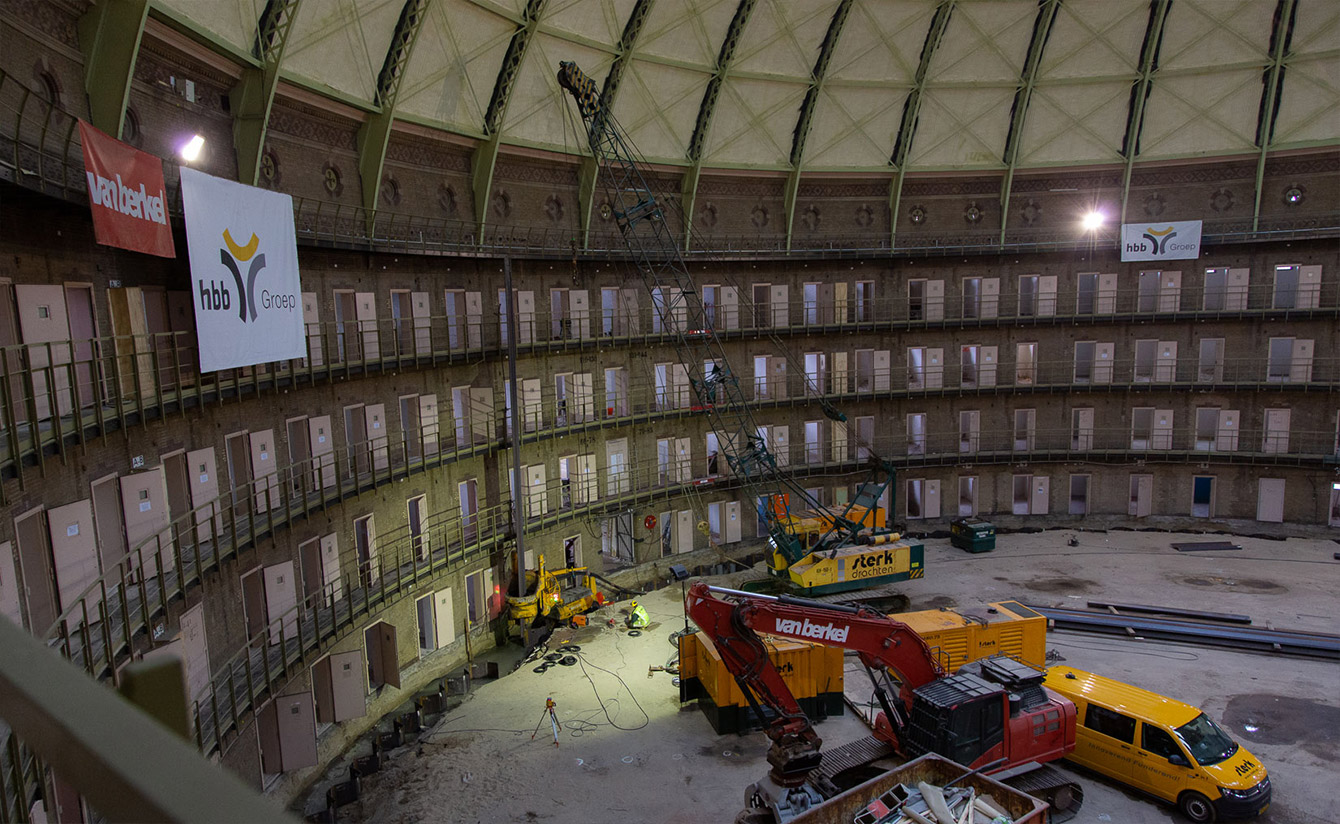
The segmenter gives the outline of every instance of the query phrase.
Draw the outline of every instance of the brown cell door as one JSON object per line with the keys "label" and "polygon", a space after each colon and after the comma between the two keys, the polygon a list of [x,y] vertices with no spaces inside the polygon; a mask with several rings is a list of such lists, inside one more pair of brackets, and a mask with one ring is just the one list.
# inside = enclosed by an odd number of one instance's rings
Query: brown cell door
{"label": "brown cell door", "polygon": [[103,395],[99,373],[100,365],[97,361],[97,330],[93,307],[92,289],[90,285],[79,285],[65,284],[65,304],[70,336],[76,393],[81,407],[87,408],[101,401]]}
{"label": "brown cell door", "polygon": [[366,689],[364,679],[365,668],[363,650],[357,650],[348,652],[332,654],[318,662],[312,669],[317,721],[324,723],[333,723],[363,716],[366,711]]}
{"label": "brown cell door", "polygon": [[1258,504],[1256,520],[1264,522],[1282,523],[1284,519],[1285,485],[1285,479],[1259,478],[1258,483]]}
{"label": "brown cell door", "polygon": [[125,524],[127,544],[132,553],[129,563],[133,569],[139,563],[149,576],[157,575],[158,570],[157,558],[161,557],[163,571],[171,570],[175,563],[171,537],[164,532],[169,524],[163,472],[161,467],[120,478],[123,520]]}
{"label": "brown cell door", "polygon": [[468,347],[472,349],[479,349],[482,345],[483,317],[482,292],[467,292],[465,296],[466,316],[466,338]]}
{"label": "brown cell door", "polygon": [[13,542],[6,541],[0,544],[0,615],[13,621],[16,626],[22,627],[23,622],[19,596],[16,570],[13,561]]}
{"label": "brown cell door", "polygon": [[247,637],[250,642],[259,640],[267,625],[267,612],[265,600],[265,583],[261,568],[259,567],[241,576],[241,583],[244,620]]}
{"label": "brown cell door", "polygon": [[308,448],[312,461],[312,476],[311,483],[313,489],[326,489],[336,485],[335,449],[331,426],[331,416],[325,415],[308,419]]}
{"label": "brown cell door", "polygon": [[166,293],[167,299],[170,331],[174,333],[171,339],[175,351],[173,367],[184,385],[193,385],[199,360],[194,331],[194,306],[192,293],[185,291],[171,290]]}
{"label": "brown cell door", "polygon": [[305,496],[310,496],[318,487],[313,482],[314,476],[309,470],[312,466],[310,462],[309,423],[307,416],[303,416],[286,420],[286,437],[289,459],[288,473],[290,490],[295,500],[302,501]]}
{"label": "brown cell door", "polygon": [[261,726],[265,725],[264,718],[273,717],[275,726],[274,734],[278,745],[279,771],[287,772],[316,765],[318,761],[315,725],[315,711],[312,694],[306,691],[277,697],[271,704],[274,713],[261,713]]}
{"label": "brown cell door", "polygon": [[185,452],[178,452],[163,456],[161,460],[166,486],[169,521],[175,522],[189,514],[192,509],[187,459]]}
{"label": "brown cell door", "polygon": [[348,458],[346,466],[346,475],[350,477],[365,474],[369,468],[370,447],[368,443],[364,410],[362,404],[345,407],[344,410],[346,443],[348,451]]}
{"label": "brown cell door", "polygon": [[477,527],[477,486],[475,480],[471,479],[458,483],[458,493],[461,516],[462,537],[467,542],[475,539]]}
{"label": "brown cell door", "polygon": [[1289,452],[1289,441],[1291,409],[1266,409],[1264,415],[1264,427],[1263,452],[1269,454],[1282,454]]}
{"label": "brown cell door", "polygon": [[20,329],[30,368],[31,382],[29,390],[38,420],[47,419],[55,413],[65,415],[71,411],[70,362],[69,329],[63,287],[47,285],[16,285],[15,289]]}
{"label": "brown cell door", "polygon": [[[60,610],[67,610],[76,604],[78,598],[97,581],[100,573],[91,499],[86,499],[50,509],[47,514],[54,572]],[[91,618],[97,618],[96,603],[89,603]]]}
{"label": "brown cell door", "polygon": [[397,647],[397,634],[395,626],[389,623],[381,622],[376,627],[378,634],[379,648],[382,659],[382,672],[384,683],[397,688],[401,686]]}
{"label": "brown cell door", "polygon": [[1130,485],[1131,492],[1129,514],[1135,517],[1144,517],[1152,514],[1152,501],[1153,475],[1132,475]]}
{"label": "brown cell door", "polygon": [[374,529],[371,515],[354,520],[354,533],[360,584],[366,588],[375,585],[379,579],[379,571],[376,554]]}
{"label": "brown cell door", "polygon": [[162,288],[143,287],[142,294],[145,315],[146,329],[150,336],[152,356],[150,363],[156,357],[158,381],[161,387],[175,389],[175,380],[173,366],[173,347],[169,312],[166,293]]}
{"label": "brown cell door", "polygon": [[302,602],[306,608],[318,607],[324,604],[324,599],[322,595],[324,584],[320,543],[316,537],[300,544],[298,548],[299,562],[302,575]]}
{"label": "brown cell door", "polygon": [[81,798],[74,786],[54,772],[49,773],[51,789],[54,803],[54,815],[51,820],[60,824],[81,824],[87,820],[85,816]]}
{"label": "brown cell door", "polygon": [[418,420],[418,396],[412,395],[399,398],[401,429],[401,436],[404,445],[397,444],[396,451],[397,458],[416,459],[422,457],[421,430]]}
{"label": "brown cell door", "polygon": [[116,573],[116,565],[120,563],[126,553],[126,537],[119,480],[117,476],[113,474],[91,482],[91,491],[101,568],[104,574]]}
{"label": "brown cell door", "polygon": [[39,507],[15,518],[15,536],[18,544],[20,568],[23,581],[23,594],[29,626],[32,632],[40,637],[52,626],[59,614],[51,566],[51,550],[45,512]]}
{"label": "brown cell door", "polygon": [[421,495],[407,500],[408,528],[412,546],[414,547],[415,557],[421,560],[427,559],[429,548],[428,540],[425,535],[425,521],[427,516],[426,505],[426,496]]}
{"label": "brown cell door", "polygon": [[246,432],[241,432],[225,436],[225,456],[227,467],[231,502],[236,511],[235,516],[244,516],[249,510],[248,486],[251,480],[249,446]]}
{"label": "brown cell door", "polygon": [[320,541],[321,563],[325,591],[328,598],[338,602],[343,596],[343,584],[341,573],[339,553],[338,534],[332,533],[321,537]]}
{"label": "brown cell door", "polygon": [[389,464],[389,439],[384,404],[369,404],[364,407],[365,428],[371,455],[373,469],[377,471],[386,469]]}

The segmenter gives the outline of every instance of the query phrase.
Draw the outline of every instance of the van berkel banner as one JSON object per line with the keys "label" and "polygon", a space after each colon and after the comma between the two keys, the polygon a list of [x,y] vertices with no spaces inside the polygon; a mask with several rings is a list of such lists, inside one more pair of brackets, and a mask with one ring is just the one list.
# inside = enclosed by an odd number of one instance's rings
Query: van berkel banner
{"label": "van berkel banner", "polygon": [[139,151],[80,120],[79,127],[95,234],[98,243],[169,258],[176,256],[168,215],[162,163],[158,157]]}
{"label": "van berkel banner", "polygon": [[181,181],[201,372],[211,371],[305,357],[306,351],[292,200],[290,196],[214,177],[187,167],[181,167]]}

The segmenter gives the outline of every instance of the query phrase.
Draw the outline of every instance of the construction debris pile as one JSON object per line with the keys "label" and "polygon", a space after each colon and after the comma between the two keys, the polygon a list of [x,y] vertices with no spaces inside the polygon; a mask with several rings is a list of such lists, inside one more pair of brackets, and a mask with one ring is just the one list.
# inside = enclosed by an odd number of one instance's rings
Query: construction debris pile
{"label": "construction debris pile", "polygon": [[936,786],[923,781],[917,783],[915,788],[899,783],[871,802],[854,817],[853,824],[1014,824],[1015,820],[987,794],[978,795],[975,787],[960,788]]}

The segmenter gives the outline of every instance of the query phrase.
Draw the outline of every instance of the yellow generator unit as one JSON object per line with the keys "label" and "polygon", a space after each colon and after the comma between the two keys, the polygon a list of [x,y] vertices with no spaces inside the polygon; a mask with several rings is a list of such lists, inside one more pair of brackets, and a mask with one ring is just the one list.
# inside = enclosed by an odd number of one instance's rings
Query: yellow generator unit
{"label": "yellow generator unit", "polygon": [[995,654],[1004,654],[1040,669],[1045,669],[1046,623],[1045,617],[1015,601],[989,603],[985,615],[970,617],[951,610],[930,610],[895,614],[890,616],[908,625],[939,655],[941,665],[952,673],[966,663]]}
{"label": "yellow generator unit", "polygon": [[[717,734],[746,731],[759,725],[747,700],[712,644],[700,632],[680,636],[680,702],[696,701]],[[815,721],[844,712],[843,693],[843,649],[818,644],[761,636],[772,662],[808,717]]]}

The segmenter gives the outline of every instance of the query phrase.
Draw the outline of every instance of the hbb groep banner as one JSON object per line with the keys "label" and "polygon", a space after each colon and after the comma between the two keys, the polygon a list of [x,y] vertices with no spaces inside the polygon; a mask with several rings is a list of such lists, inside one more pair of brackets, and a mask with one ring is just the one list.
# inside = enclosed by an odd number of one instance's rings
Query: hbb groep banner
{"label": "hbb groep banner", "polygon": [[167,210],[167,201],[161,160],[117,140],[83,121],[78,121],[95,235],[98,243],[169,258],[176,255]]}
{"label": "hbb groep banner", "polygon": [[1191,259],[1198,259],[1202,230],[1202,220],[1177,222],[1122,224],[1121,261],[1149,261]]}
{"label": "hbb groep banner", "polygon": [[182,166],[181,181],[201,372],[205,372],[296,358],[306,357],[297,251],[291,197],[212,176]]}

